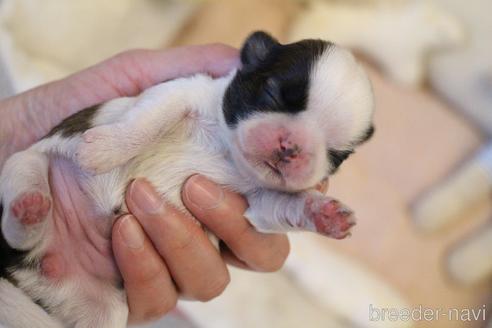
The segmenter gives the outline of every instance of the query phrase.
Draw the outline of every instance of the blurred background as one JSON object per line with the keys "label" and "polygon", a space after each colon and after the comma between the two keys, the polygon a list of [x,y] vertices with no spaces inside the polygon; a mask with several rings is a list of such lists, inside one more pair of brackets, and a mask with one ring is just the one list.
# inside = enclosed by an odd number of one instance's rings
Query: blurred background
{"label": "blurred background", "polygon": [[[174,313],[148,327],[399,327],[492,327],[488,321],[492,314],[492,233],[490,192],[492,184],[492,147],[488,145],[492,130],[492,1],[488,0],[373,0],[312,0],[308,1],[282,0],[181,1],[177,0],[0,0],[0,97],[5,97],[81,69],[128,48],[163,48],[181,45],[220,42],[239,47],[249,33],[259,29],[268,31],[284,43],[305,38],[321,38],[334,41],[353,50],[369,72],[376,98],[375,137],[352,157],[330,181],[330,194],[351,205],[359,219],[351,239],[340,241],[329,240],[310,234],[292,234],[292,254],[284,270],[271,274],[260,274],[232,269],[232,283],[222,296],[210,303],[180,302]],[[434,315],[423,316],[428,308]]]}

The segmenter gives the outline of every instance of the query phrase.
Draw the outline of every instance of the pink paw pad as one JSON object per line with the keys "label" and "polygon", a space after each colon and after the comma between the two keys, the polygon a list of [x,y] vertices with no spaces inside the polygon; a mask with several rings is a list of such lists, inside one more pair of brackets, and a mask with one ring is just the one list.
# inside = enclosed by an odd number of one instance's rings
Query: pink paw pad
{"label": "pink paw pad", "polygon": [[316,231],[324,235],[337,239],[343,239],[350,236],[350,230],[355,224],[355,217],[353,216],[353,212],[338,201],[333,199],[320,199],[315,201],[311,200],[306,203],[309,209],[309,216],[314,224]]}
{"label": "pink paw pad", "polygon": [[40,192],[36,191],[32,192],[26,192],[19,196],[15,199],[11,208],[13,215],[20,220],[22,224],[27,225],[31,225],[39,223],[45,218],[48,213],[51,206],[51,199]]}

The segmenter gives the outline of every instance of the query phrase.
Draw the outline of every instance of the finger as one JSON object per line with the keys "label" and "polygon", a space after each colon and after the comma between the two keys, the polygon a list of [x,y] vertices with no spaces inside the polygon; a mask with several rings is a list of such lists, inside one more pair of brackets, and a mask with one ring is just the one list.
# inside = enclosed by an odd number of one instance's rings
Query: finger
{"label": "finger", "polygon": [[238,258],[223,241],[220,241],[220,245],[219,243],[222,258],[229,264],[245,270],[251,270],[251,267],[246,263]]}
{"label": "finger", "polygon": [[170,275],[162,259],[154,248],[135,218],[131,215],[126,215],[118,220],[113,227],[112,242],[114,254],[116,261],[123,278],[130,313],[129,320],[134,323],[144,322],[161,317],[175,307],[177,300],[177,292],[173,283]]}
{"label": "finger", "polygon": [[289,252],[289,245],[287,237],[282,234],[264,234],[256,231],[243,216],[247,206],[246,200],[238,194],[225,190],[200,175],[193,175],[185,184],[182,198],[185,205],[193,215],[225,243],[240,260],[248,264],[252,269],[260,271],[274,271],[279,269],[283,264]]}
{"label": "finger", "polygon": [[178,77],[187,76],[198,72],[208,74],[214,77],[224,76],[233,69],[238,67],[240,63],[237,49],[223,44],[211,44],[209,45],[198,45],[175,48],[164,51],[160,50],[146,51],[147,58],[141,62],[142,73],[147,76],[151,83],[153,84]]}
{"label": "finger", "polygon": [[188,297],[202,301],[207,301],[221,294],[229,282],[229,274],[225,264],[218,252],[214,247],[201,227],[190,217],[185,216],[173,207],[165,203],[148,182],[142,179],[137,179],[130,185],[127,195],[127,202],[129,209],[137,218],[158,251],[163,258],[174,280],[183,294]]}
{"label": "finger", "polygon": [[[91,67],[63,79],[46,84],[2,101],[1,107],[10,110],[16,118],[19,126],[26,126],[31,133],[27,134],[15,143],[18,149],[22,149],[45,135],[56,125],[69,116],[85,108],[122,96],[134,96],[152,85],[179,77],[200,73],[205,73],[214,76],[222,76],[239,65],[238,50],[222,44],[210,44],[212,45],[190,46],[161,50],[133,50],[122,53]],[[36,129],[32,128],[32,122],[36,122]]]}
{"label": "finger", "polygon": [[[488,224],[455,245],[448,255],[446,261],[447,270],[453,280],[465,285],[471,286],[486,281],[492,277],[492,261],[490,261],[490,250],[492,249],[492,224]],[[488,258],[489,260],[483,260]]]}
{"label": "finger", "polygon": [[[90,104],[85,104],[83,108],[105,100],[123,96],[135,96],[147,88],[158,83],[173,79],[198,73],[204,73],[215,77],[224,75],[234,68],[239,67],[238,51],[234,48],[220,44],[211,45],[202,45],[188,46],[162,50],[131,50],[117,55],[101,63],[69,77],[65,86],[73,85],[74,89],[65,90],[90,95],[97,98]],[[85,87],[87,90],[75,90],[79,87]],[[89,102],[88,98],[83,100]]]}

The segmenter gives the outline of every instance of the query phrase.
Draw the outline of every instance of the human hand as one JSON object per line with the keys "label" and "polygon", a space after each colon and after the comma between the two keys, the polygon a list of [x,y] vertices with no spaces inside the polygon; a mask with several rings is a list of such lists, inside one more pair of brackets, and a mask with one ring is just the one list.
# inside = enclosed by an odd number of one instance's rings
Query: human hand
{"label": "human hand", "polygon": [[134,96],[152,85],[169,80],[198,73],[206,73],[215,77],[225,75],[233,68],[238,66],[239,62],[236,49],[220,44],[189,46],[164,50],[133,50],[127,51],[77,73],[71,75],[66,78],[48,83],[9,98],[0,101],[0,112],[2,119],[0,123],[0,168],[7,158],[13,153],[24,149],[44,136],[55,126],[65,118],[85,108],[119,97]]}
{"label": "human hand", "polygon": [[[190,212],[229,246],[223,248],[221,258],[197,224],[168,206],[163,206],[158,213],[149,213],[138,209],[138,196],[153,195],[142,184],[135,182],[129,189],[128,203],[133,215],[122,218],[115,224],[113,231],[113,245],[119,270],[124,279],[130,310],[130,322],[142,322],[163,314],[173,307],[179,294],[201,300],[207,300],[219,294],[227,285],[229,278],[224,260],[228,260],[237,265],[263,271],[277,270],[286,258],[288,251],[288,242],[285,236],[265,235],[255,232],[242,215],[246,206],[244,199],[238,195],[225,191],[221,205],[214,209],[204,210],[190,208]],[[178,48],[164,51],[137,50],[124,53],[65,79],[53,82],[0,102],[0,112],[4,118],[0,123],[0,140],[10,142],[0,142],[0,167],[9,155],[25,148],[46,134],[63,119],[81,109],[121,96],[131,96],[156,83],[178,77],[200,72],[205,72],[215,76],[223,75],[238,65],[237,50],[221,45],[209,45]],[[133,241],[142,243],[142,247],[129,247],[122,237],[125,231],[135,232],[142,238]],[[76,210],[76,204],[62,203],[60,207],[73,208],[72,215],[83,218],[85,212]],[[200,185],[200,178],[191,178],[186,185]],[[51,263],[53,271],[63,275],[62,269],[56,270],[56,261]],[[201,189],[205,196],[213,185],[209,184]],[[61,202],[62,197],[54,197],[54,208]],[[136,258],[139,262],[138,271],[131,265]],[[200,199],[193,202],[200,205]],[[193,205],[185,200],[187,206]],[[159,230],[163,235],[154,233]],[[159,219],[151,221],[151,217]]]}
{"label": "human hand", "polygon": [[124,280],[129,304],[131,322],[136,323],[147,321],[161,316],[173,308],[180,294],[184,297],[202,301],[206,301],[220,295],[229,282],[229,274],[225,265],[226,261],[237,266],[258,271],[275,271],[281,267],[290,251],[286,235],[263,234],[256,231],[242,215],[248,206],[245,199],[239,195],[223,189],[201,176],[196,175],[189,178],[183,187],[182,200],[192,215],[223,242],[220,254],[214,247],[203,229],[190,217],[180,212],[163,200],[145,180],[135,180],[128,189],[126,201],[132,215],[127,215],[119,219],[113,227],[113,251]]}

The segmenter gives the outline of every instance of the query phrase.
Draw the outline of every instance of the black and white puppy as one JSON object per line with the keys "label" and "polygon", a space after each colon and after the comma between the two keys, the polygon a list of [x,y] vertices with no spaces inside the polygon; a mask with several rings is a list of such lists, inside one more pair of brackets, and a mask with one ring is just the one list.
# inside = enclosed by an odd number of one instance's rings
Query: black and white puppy
{"label": "black and white puppy", "polygon": [[[356,147],[371,136],[374,101],[370,81],[350,53],[331,43],[319,40],[308,40],[282,45],[264,32],[256,32],[247,39],[241,51],[242,68],[217,80],[205,75],[182,78],[156,85],[136,97],[116,99],[102,105],[84,110],[65,120],[47,136],[26,150],[13,155],[5,164],[0,179],[0,195],[3,206],[0,274],[8,278],[64,325],[72,327],[126,327],[128,313],[124,292],[118,286],[120,278],[111,256],[110,233],[114,219],[127,211],[124,201],[124,192],[130,181],[137,177],[146,177],[166,199],[185,212],[180,195],[182,184],[192,173],[200,173],[225,186],[246,196],[250,206],[245,215],[254,227],[262,232],[313,231],[338,239],[346,237],[354,223],[352,212],[337,201],[314,190],[314,186],[339,166]],[[52,268],[55,259],[64,270]]]}

